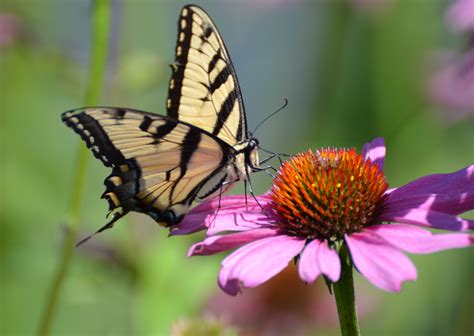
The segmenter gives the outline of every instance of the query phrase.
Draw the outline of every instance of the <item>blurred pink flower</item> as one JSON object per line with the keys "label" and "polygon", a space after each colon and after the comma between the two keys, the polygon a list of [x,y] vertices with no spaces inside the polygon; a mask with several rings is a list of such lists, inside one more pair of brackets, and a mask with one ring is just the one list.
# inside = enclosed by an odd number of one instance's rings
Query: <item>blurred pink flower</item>
{"label": "blurred pink flower", "polygon": [[429,98],[443,108],[443,115],[451,122],[459,120],[468,117],[474,117],[474,0],[456,0],[448,9],[446,13],[446,19],[448,24],[453,31],[457,33],[467,33],[467,47],[464,54],[451,52],[441,56],[442,57],[438,70],[433,72],[429,79],[428,88],[428,94]]}
{"label": "blurred pink flower", "polygon": [[467,117],[474,118],[474,48],[464,55],[451,55],[445,58],[443,62],[443,66],[436,72],[432,76],[429,83],[429,95],[434,102],[448,110],[449,113],[444,113],[445,116],[454,121]]}
{"label": "blurred pink flower", "polygon": [[10,44],[19,36],[21,31],[19,19],[15,15],[8,13],[4,12],[0,12],[0,47],[4,47]]}
{"label": "blurred pink flower", "polygon": [[449,8],[446,14],[446,19],[448,23],[452,30],[459,33],[468,32],[474,32],[474,0],[456,0]]}
{"label": "blurred pink flower", "polygon": [[[206,304],[205,311],[218,316],[238,328],[240,336],[261,335],[304,335],[313,332],[315,328],[319,331],[338,327],[338,315],[334,298],[328,293],[327,288],[322,281],[313,286],[309,286],[298,280],[297,271],[295,264],[291,264],[276,276],[257,288],[248,289],[245,293],[237,297],[232,297],[220,291],[215,291]],[[368,317],[376,308],[379,302],[378,297],[364,287],[360,287],[358,294],[358,314],[360,318]]]}
{"label": "blurred pink flower", "polygon": [[401,187],[388,190],[383,171],[385,149],[384,140],[379,138],[365,145],[362,156],[353,150],[339,149],[327,149],[299,154],[283,164],[270,192],[253,199],[237,195],[224,197],[199,205],[186,216],[179,229],[171,234],[184,234],[207,228],[207,239],[190,247],[189,256],[213,254],[235,248],[239,248],[223,260],[218,280],[220,286],[227,294],[236,295],[243,287],[252,288],[260,285],[282,271],[295,257],[298,261],[298,276],[307,283],[313,283],[321,274],[334,282],[338,281],[340,276],[340,260],[336,249],[345,241],[350,251],[352,260],[359,272],[372,284],[386,291],[400,291],[403,282],[417,279],[416,268],[404,252],[426,254],[448,249],[472,246],[473,236],[463,233],[441,234],[435,235],[421,227],[458,231],[474,229],[474,221],[461,218],[456,215],[474,209],[474,164],[451,174],[438,174],[422,177]]}

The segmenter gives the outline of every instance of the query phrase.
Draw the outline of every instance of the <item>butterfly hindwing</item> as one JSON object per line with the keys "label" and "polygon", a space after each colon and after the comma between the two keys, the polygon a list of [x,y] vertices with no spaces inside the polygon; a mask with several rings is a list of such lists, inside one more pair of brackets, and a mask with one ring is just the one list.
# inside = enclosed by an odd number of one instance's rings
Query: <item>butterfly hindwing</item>
{"label": "butterfly hindwing", "polygon": [[201,128],[218,137],[231,146],[248,140],[247,123],[240,89],[233,65],[223,41],[215,25],[205,11],[194,5],[188,5],[182,9],[178,23],[178,35],[175,62],[172,66],[172,75],[169,86],[167,105],[168,117],[188,122]]}
{"label": "butterfly hindwing", "polygon": [[193,201],[205,198],[209,191],[207,187],[210,180],[226,180],[226,167],[232,150],[228,145],[206,132],[192,125],[162,116],[130,109],[126,109],[94,107],[75,110],[63,113],[63,121],[80,135],[97,158],[107,166],[112,168],[112,172],[105,180],[106,190],[102,196],[109,201],[110,209],[115,215],[121,216],[130,211],[145,212],[159,222],[169,225],[177,224],[188,210]]}

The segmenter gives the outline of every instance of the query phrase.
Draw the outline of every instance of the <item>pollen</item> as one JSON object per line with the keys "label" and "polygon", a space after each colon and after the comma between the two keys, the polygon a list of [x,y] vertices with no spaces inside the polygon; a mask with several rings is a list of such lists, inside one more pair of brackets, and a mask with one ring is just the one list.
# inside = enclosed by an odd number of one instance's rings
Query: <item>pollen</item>
{"label": "pollen", "polygon": [[309,151],[297,155],[282,165],[273,183],[271,194],[274,210],[278,218],[277,223],[287,234],[312,239],[340,239],[345,234],[356,232],[369,225],[374,224],[374,220],[383,206],[384,194],[388,186],[383,173],[375,163],[365,159],[353,149],[336,149],[328,148],[315,151]]}

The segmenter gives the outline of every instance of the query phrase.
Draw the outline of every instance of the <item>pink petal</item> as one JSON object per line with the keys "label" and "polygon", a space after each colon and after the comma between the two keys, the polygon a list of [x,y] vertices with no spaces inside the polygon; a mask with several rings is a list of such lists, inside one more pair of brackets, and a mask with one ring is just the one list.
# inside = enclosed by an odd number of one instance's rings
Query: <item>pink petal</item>
{"label": "pink petal", "polygon": [[[172,229],[171,235],[182,235],[196,232],[205,229],[212,224],[214,230],[211,234],[218,232],[230,230],[240,231],[255,228],[261,226],[253,223],[257,218],[266,217],[260,206],[265,207],[270,203],[270,196],[266,194],[257,197],[259,205],[252,196],[238,195],[234,195],[218,197],[200,204],[191,210],[177,227]],[[240,216],[241,220],[236,220],[236,216]],[[222,229],[219,228],[220,224],[224,226]],[[248,214],[243,215],[244,211]],[[243,223],[245,221],[248,223]]]}
{"label": "pink petal", "polygon": [[393,292],[400,291],[402,283],[409,280],[416,280],[417,276],[417,272],[415,267],[408,257],[396,248],[381,238],[367,230],[363,232],[345,236],[345,240],[349,248],[352,258],[353,263],[361,274],[365,277],[374,285],[384,290]]}
{"label": "pink petal", "polygon": [[386,154],[386,149],[383,138],[377,138],[368,143],[364,144],[363,149],[363,153],[364,159],[369,159],[378,166],[381,171],[383,171],[384,161]]}
{"label": "pink petal", "polygon": [[192,214],[188,213],[184,218],[181,223],[177,225],[170,228],[169,236],[180,235],[185,235],[193,233],[204,230],[207,228],[204,220],[208,214],[196,214],[198,213]]}
{"label": "pink petal", "polygon": [[468,234],[461,234],[457,233],[451,234],[440,234],[434,235],[430,232],[424,229],[408,225],[396,224],[392,224],[388,225],[380,225],[368,227],[364,230],[372,232],[394,246],[406,252],[423,254],[436,252],[448,249],[467,247],[474,245],[474,238]]}
{"label": "pink petal", "polygon": [[265,282],[283,270],[288,264],[303,248],[306,240],[304,239],[282,235],[266,238],[255,241],[239,249],[223,260],[221,270],[219,274],[219,286],[226,292],[231,295],[236,295],[240,290],[239,282],[246,288],[253,288]]}
{"label": "pink petal", "polygon": [[[197,212],[207,212],[205,213],[213,212],[218,209],[221,211],[238,211],[241,209],[252,210],[259,207],[255,199],[250,195],[240,194],[242,195],[227,195],[219,197],[216,197],[208,201],[206,201],[200,204],[193,209],[192,209],[190,213]],[[266,194],[256,196],[258,201],[261,205],[265,205],[271,200],[270,195]]]}
{"label": "pink petal", "polygon": [[222,214],[212,215],[206,218],[205,223],[208,228],[207,233],[208,236],[214,235],[226,231],[246,231],[261,228],[270,227],[274,224],[274,219],[270,212],[267,214],[262,211],[257,212],[241,212]]}
{"label": "pink petal", "polygon": [[385,212],[379,216],[379,220],[391,222],[395,222],[409,224],[454,231],[465,231],[474,229],[474,220],[465,219],[452,215],[430,210],[418,209],[412,209],[412,210]]}
{"label": "pink petal", "polygon": [[454,215],[468,211],[473,207],[474,201],[474,193],[465,193],[460,195],[452,194],[422,194],[410,196],[401,199],[399,198],[392,199],[389,195],[387,198],[385,211],[391,213],[395,212],[402,213],[415,208],[428,210],[432,210]]}
{"label": "pink petal", "polygon": [[278,234],[278,230],[267,228],[261,228],[232,234],[228,234],[208,237],[202,242],[195,244],[189,249],[188,256],[203,255],[210,255],[235,248],[253,241],[268,237],[274,236]]}
{"label": "pink petal", "polygon": [[339,280],[341,266],[339,257],[336,251],[328,246],[328,242],[326,241],[313,240],[308,244],[306,246],[301,254],[298,266],[298,271],[301,279],[308,283],[314,283],[319,275],[322,274],[326,275],[328,278],[334,282]]}
{"label": "pink petal", "polygon": [[[474,165],[469,166],[456,172],[447,174],[439,174],[424,176],[392,191],[388,195],[386,201],[388,205],[396,203],[398,208],[403,208],[404,202],[407,202],[405,209],[413,208],[413,197],[423,195],[427,196],[425,201],[428,201],[429,195],[445,195],[438,207],[436,198],[431,205],[433,209],[451,214],[458,214],[469,210],[474,209],[473,194],[474,196]],[[449,203],[446,199],[450,199]],[[421,199],[420,204],[423,204]]]}

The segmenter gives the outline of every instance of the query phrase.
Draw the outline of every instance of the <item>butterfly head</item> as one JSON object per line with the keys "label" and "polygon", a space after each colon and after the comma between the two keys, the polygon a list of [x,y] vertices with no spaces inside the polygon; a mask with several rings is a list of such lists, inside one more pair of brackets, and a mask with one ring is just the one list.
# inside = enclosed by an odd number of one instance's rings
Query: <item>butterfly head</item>
{"label": "butterfly head", "polygon": [[254,168],[258,166],[259,162],[258,152],[259,144],[258,140],[255,138],[250,138],[247,145],[245,149],[245,159],[247,166],[253,169]]}
{"label": "butterfly head", "polygon": [[248,151],[252,151],[256,149],[258,149],[259,143],[258,139],[254,138],[250,138],[250,140],[248,142],[247,149]]}

